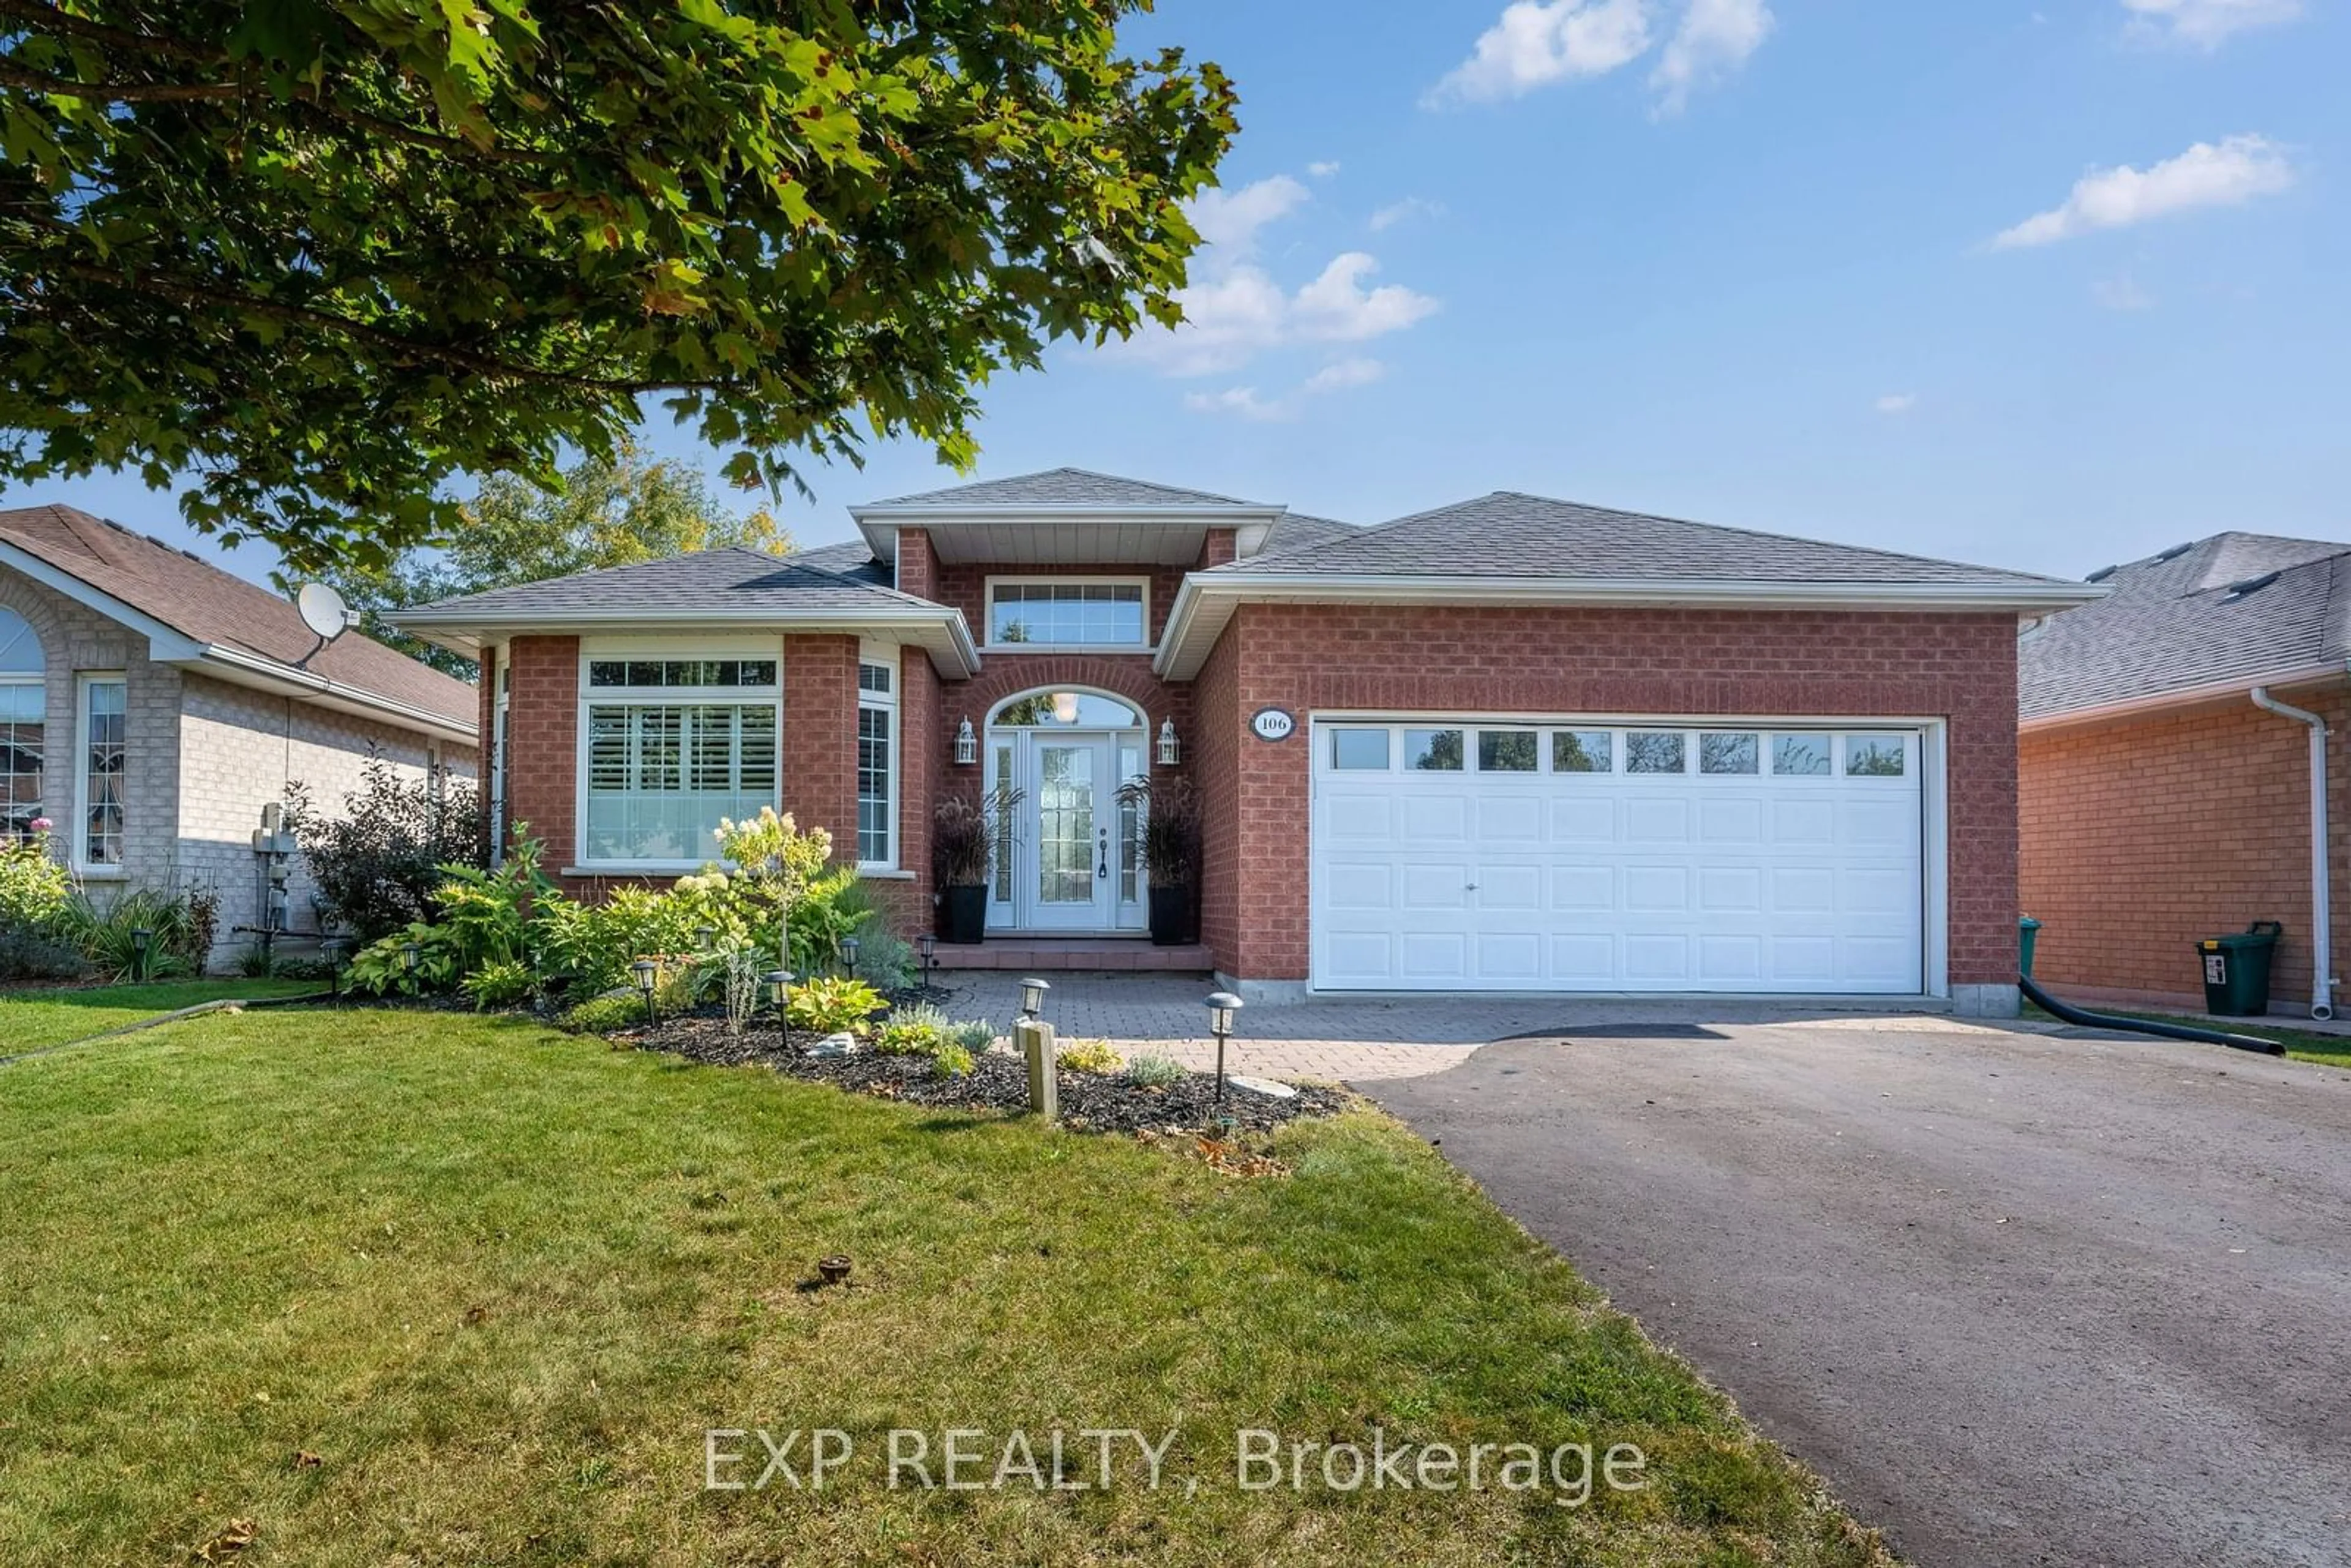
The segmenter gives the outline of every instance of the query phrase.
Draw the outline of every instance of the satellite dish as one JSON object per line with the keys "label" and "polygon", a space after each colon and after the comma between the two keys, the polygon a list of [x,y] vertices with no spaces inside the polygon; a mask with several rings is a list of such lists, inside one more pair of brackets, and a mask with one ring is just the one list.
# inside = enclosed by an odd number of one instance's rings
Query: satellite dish
{"label": "satellite dish", "polygon": [[333,587],[322,582],[311,582],[301,585],[296,596],[296,605],[304,623],[320,641],[321,645],[330,643],[350,629],[352,618],[341,595]]}

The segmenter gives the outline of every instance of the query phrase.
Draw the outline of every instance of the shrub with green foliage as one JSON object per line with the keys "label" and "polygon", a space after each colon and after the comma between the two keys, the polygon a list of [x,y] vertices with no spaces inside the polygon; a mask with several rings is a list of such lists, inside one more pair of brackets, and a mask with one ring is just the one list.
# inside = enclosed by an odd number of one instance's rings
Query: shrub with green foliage
{"label": "shrub with green foliage", "polygon": [[961,1046],[951,1041],[942,1041],[931,1053],[934,1075],[941,1079],[967,1076],[973,1071],[975,1060],[972,1054]]}
{"label": "shrub with green foliage", "polygon": [[[372,943],[353,955],[347,979],[354,991],[415,996],[443,993],[455,988],[464,976],[455,935],[446,927],[419,920]],[[417,950],[413,967],[408,962],[406,950],[412,943]]]}
{"label": "shrub with green foliage", "polygon": [[[205,954],[194,946],[204,934],[193,915],[187,897],[160,888],[121,888],[101,906],[84,891],[76,890],[49,928],[54,934],[77,949],[109,979],[118,983],[147,981],[199,970]],[[149,934],[142,948],[139,932]]]}
{"label": "shrub with green foliage", "polygon": [[646,1022],[646,1008],[642,997],[618,993],[590,998],[569,1008],[559,1020],[560,1027],[575,1032],[607,1034],[638,1027]]}
{"label": "shrub with green foliage", "polygon": [[983,1019],[963,1019],[948,1025],[948,1033],[955,1042],[977,1056],[984,1054],[992,1049],[998,1037],[998,1030],[992,1022]]}
{"label": "shrub with green foliage", "polygon": [[528,964],[518,959],[489,962],[465,974],[458,986],[461,991],[474,1000],[478,1009],[501,1009],[516,1006],[530,996],[537,985],[537,975]]}
{"label": "shrub with green foliage", "polygon": [[1124,1061],[1104,1040],[1075,1040],[1056,1053],[1056,1063],[1061,1070],[1103,1075],[1116,1074],[1125,1066]]}
{"label": "shrub with green foliage", "polygon": [[1143,1053],[1135,1056],[1127,1062],[1123,1074],[1131,1081],[1146,1087],[1168,1087],[1186,1076],[1187,1070],[1170,1057],[1156,1053]]}
{"label": "shrub with green foliage", "polygon": [[372,751],[362,767],[360,787],[344,794],[340,814],[329,814],[299,781],[288,784],[285,828],[295,837],[329,915],[367,944],[434,913],[433,896],[448,879],[450,866],[482,866],[486,840],[477,791],[471,781],[446,775],[406,775]]}
{"label": "shrub with green foliage", "polygon": [[75,892],[73,882],[66,867],[50,854],[48,835],[43,831],[26,841],[0,842],[0,932],[14,934],[47,933],[55,930]]}
{"label": "shrub with green foliage", "polygon": [[790,1028],[827,1034],[845,1031],[865,1033],[872,1015],[883,1009],[883,999],[872,987],[860,980],[841,978],[819,978],[790,986],[787,991],[787,1021]]}
{"label": "shrub with green foliage", "polygon": [[874,1034],[874,1050],[885,1054],[929,1054],[956,1043],[944,1012],[927,1003],[894,1009]]}
{"label": "shrub with green foliage", "polygon": [[901,991],[915,983],[915,952],[911,945],[888,931],[877,927],[860,932],[858,958],[852,973],[886,993]]}

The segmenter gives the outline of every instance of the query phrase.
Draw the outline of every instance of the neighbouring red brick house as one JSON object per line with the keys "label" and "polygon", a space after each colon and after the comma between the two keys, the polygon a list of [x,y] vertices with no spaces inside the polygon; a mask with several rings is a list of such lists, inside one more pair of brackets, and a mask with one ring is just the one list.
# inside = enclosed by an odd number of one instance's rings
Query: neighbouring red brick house
{"label": "neighbouring red brick house", "polygon": [[988,887],[990,934],[1142,935],[1147,887],[1121,780],[1187,773],[1207,807],[1197,897],[1208,959],[1244,992],[1407,989],[1901,995],[1948,998],[1970,1011],[2014,1009],[2017,622],[2099,591],[2043,578],[1503,494],[1363,529],[1213,495],[1064,469],[854,507],[858,540],[784,559],[721,551],[498,591],[411,612],[403,625],[483,659],[484,730],[501,740],[491,785],[506,822],[528,821],[571,881],[674,875],[710,854],[709,824],[770,802],[834,833],[910,926],[931,918],[930,820],[941,797],[1019,789]]}
{"label": "neighbouring red brick house", "polygon": [[[2332,1008],[2333,965],[2314,960],[2343,950],[2345,913],[2329,884],[2351,833],[2351,771],[2341,766],[2340,737],[2351,718],[2351,545],[2231,532],[2096,574],[2109,597],[2052,617],[2021,642],[2021,875],[2023,909],[2043,922],[2035,977],[2078,999],[2202,1006],[2196,940],[2271,918],[2285,926],[2273,973],[2273,1010]],[[2325,776],[2323,836],[2314,839],[2314,759]],[[2323,944],[2313,909],[2331,905]]]}

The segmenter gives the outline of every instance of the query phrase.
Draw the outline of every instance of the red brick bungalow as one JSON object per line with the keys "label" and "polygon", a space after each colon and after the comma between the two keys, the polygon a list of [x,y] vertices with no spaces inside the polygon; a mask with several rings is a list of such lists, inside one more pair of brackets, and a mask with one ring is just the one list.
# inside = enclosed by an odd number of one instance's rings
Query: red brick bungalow
{"label": "red brick bungalow", "polygon": [[1949,999],[1968,1011],[2014,1009],[2017,622],[2097,592],[2037,577],[1502,494],[1362,529],[1218,496],[1064,469],[854,507],[859,540],[785,559],[721,551],[498,591],[411,612],[402,624],[484,661],[484,731],[502,738],[491,787],[507,821],[527,821],[573,880],[675,875],[710,853],[709,824],[771,802],[833,832],[911,925],[930,918],[929,822],[941,797],[1015,784],[1023,796],[988,893],[990,935],[1142,936],[1147,887],[1114,789],[1131,776],[1188,773],[1207,805],[1198,901],[1207,962],[1246,994],[1425,990],[1868,994]]}
{"label": "red brick bungalow", "polygon": [[2351,844],[2351,768],[2345,768],[2340,741],[2351,714],[2351,545],[2230,532],[2095,574],[2111,595],[2030,629],[2021,643],[2022,887],[2024,910],[2043,922],[2035,976],[2062,992],[2090,1000],[2202,1006],[2196,940],[2267,919],[2284,925],[2273,977],[2273,1010],[2330,1009],[2347,915],[2330,883]]}

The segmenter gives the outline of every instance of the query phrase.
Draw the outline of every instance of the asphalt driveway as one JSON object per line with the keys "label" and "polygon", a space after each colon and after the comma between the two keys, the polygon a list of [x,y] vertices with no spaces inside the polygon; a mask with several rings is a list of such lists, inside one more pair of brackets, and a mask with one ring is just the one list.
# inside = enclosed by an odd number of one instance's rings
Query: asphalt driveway
{"label": "asphalt driveway", "polygon": [[1923,1564],[2351,1564],[2351,1073],[2191,1045],[2010,1033],[1929,1019],[1729,1026],[1640,1024],[1495,1045],[1434,1076],[1364,1084],[1665,1342],[1694,1362],[1906,1555]]}

